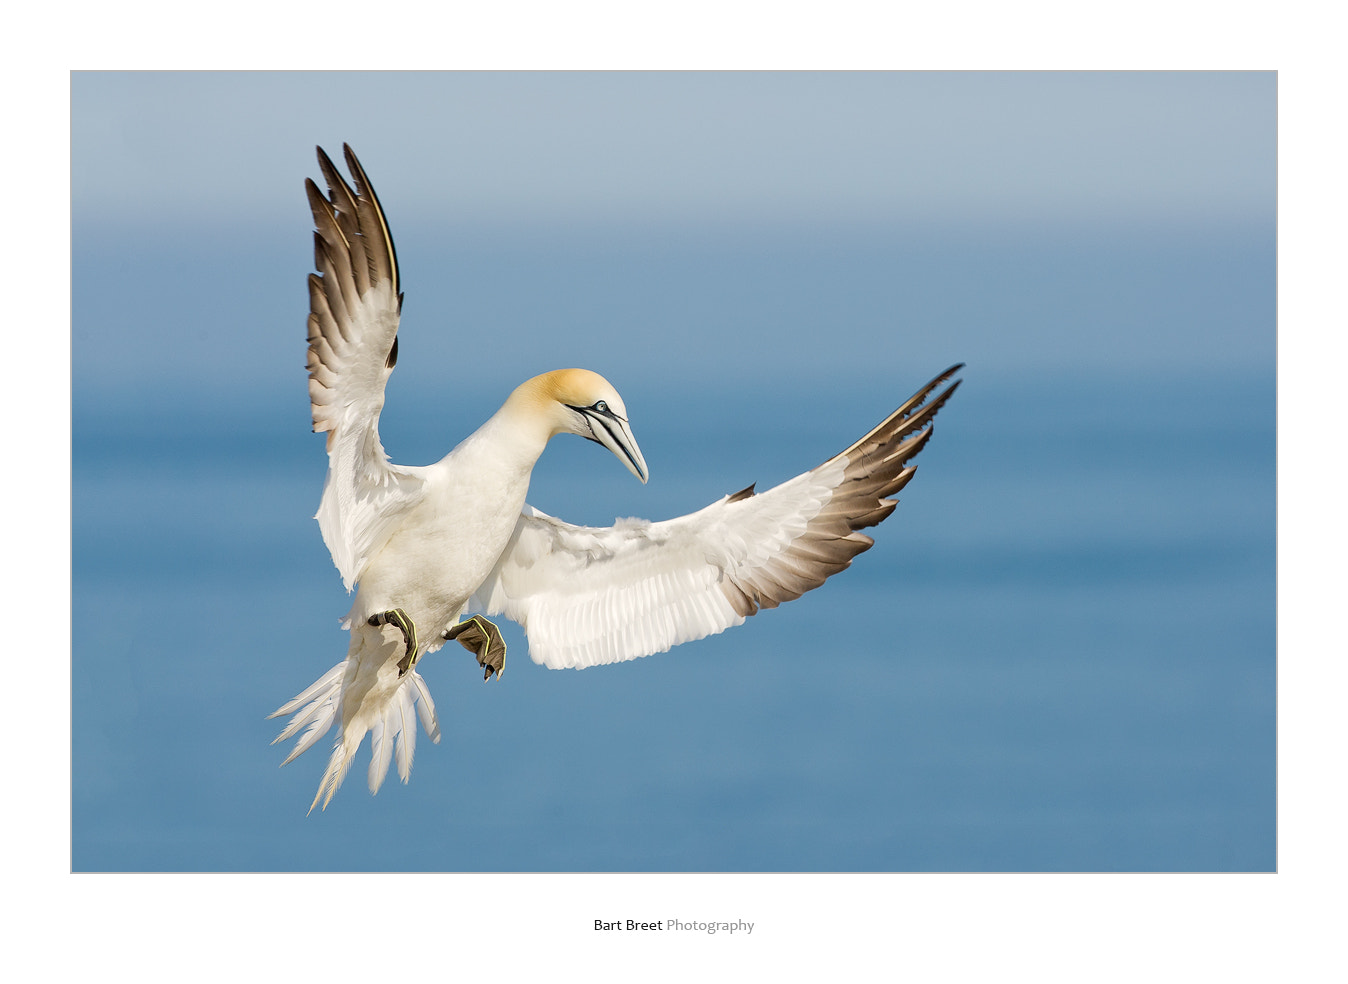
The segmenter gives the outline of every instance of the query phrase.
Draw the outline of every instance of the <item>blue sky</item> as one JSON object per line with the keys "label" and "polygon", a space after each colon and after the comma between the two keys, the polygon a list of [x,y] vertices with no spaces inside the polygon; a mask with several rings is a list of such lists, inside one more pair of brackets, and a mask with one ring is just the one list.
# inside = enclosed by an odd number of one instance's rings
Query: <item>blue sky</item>
{"label": "blue sky", "polygon": [[[1265,74],[405,75],[77,74],[72,119],[75,464],[125,461],[181,476],[222,464],[236,474],[272,457],[304,467],[316,497],[323,461],[303,427],[302,279],[312,247],[300,178],[314,173],[312,142],[357,146],[391,216],[406,283],[402,364],[391,382],[382,433],[396,461],[431,461],[486,415],[522,377],[563,364],[595,366],[622,388],[659,480],[641,497],[564,441],[540,465],[532,501],[576,521],[603,523],[632,511],[657,518],[695,509],[732,486],[780,481],[830,454],[940,367],[966,360],[979,385],[963,395],[967,444],[991,440],[984,467],[1010,449],[993,435],[1030,426],[1084,471],[1093,448],[1175,404],[1204,435],[1220,423],[1182,393],[1194,384],[1243,388],[1267,406],[1272,368],[1273,76]],[[1138,542],[1123,530],[1195,527],[1179,503],[1136,500],[1113,519],[1101,500],[1062,500],[1037,519],[1039,491],[1008,512],[1009,485],[996,506],[973,499],[944,516],[943,537],[928,532],[933,558],[942,540],[982,551],[1040,529],[1040,549],[1079,535],[1093,577]],[[123,513],[109,513],[122,485],[76,500],[76,557],[131,556],[115,535],[156,521],[170,526],[139,537],[141,569],[151,578],[170,557],[192,556],[193,528],[175,526],[172,494],[153,516],[135,517],[155,486],[131,494]],[[321,553],[302,501],[284,529]],[[229,537],[228,506],[198,513],[192,525]],[[1111,404],[1108,392],[1135,393],[1157,410]],[[950,470],[931,494],[959,500]],[[226,561],[203,551],[203,576]]]}
{"label": "blue sky", "polygon": [[311,169],[313,142],[335,147],[345,140],[379,163],[381,183],[418,206],[400,222],[622,224],[978,221],[1270,221],[1275,154],[1267,135],[1277,93],[1272,73],[1049,73],[637,73],[480,73],[344,74],[296,73],[76,75],[74,79],[72,203],[82,220],[124,223],[206,220],[285,228],[304,205],[293,193],[293,174]]}

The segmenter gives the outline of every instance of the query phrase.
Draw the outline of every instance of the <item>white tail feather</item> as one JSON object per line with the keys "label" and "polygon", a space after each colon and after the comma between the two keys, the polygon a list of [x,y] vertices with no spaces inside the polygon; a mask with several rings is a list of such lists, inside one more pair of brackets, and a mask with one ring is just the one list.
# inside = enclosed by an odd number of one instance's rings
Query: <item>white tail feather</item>
{"label": "white tail feather", "polygon": [[281,764],[286,765],[309,748],[330,729],[334,720],[348,660],[343,660],[302,693],[271,714],[270,719],[301,708],[271,744],[287,740],[307,724],[308,728],[287,757]]}
{"label": "white tail feather", "polygon": [[400,724],[397,746],[397,764],[399,776],[405,784],[409,781],[411,766],[415,748],[416,734],[416,722],[415,713],[408,705],[408,701],[400,701],[397,706]]}
{"label": "white tail feather", "polygon": [[308,813],[310,813],[322,798],[324,811],[342,782],[359,746],[359,740],[355,743],[348,743],[339,739],[334,749]]}
{"label": "white tail feather", "polygon": [[[371,720],[359,713],[352,723],[344,722],[310,810],[322,800],[324,810],[344,779],[367,731],[372,733],[372,757],[368,777],[371,792],[376,793],[385,779],[396,749],[398,773],[404,783],[409,781],[416,739],[415,726],[418,718],[433,742],[439,743],[440,731],[434,705],[424,680],[415,670],[410,670]],[[336,665],[302,693],[271,714],[272,718],[294,711],[294,716],[272,743],[283,741],[306,729],[282,765],[288,764],[310,747],[329,730],[338,716],[348,683],[347,677],[348,659]]]}
{"label": "white tail feather", "polygon": [[332,668],[307,689],[267,716],[271,719],[289,713],[306,702],[318,698],[322,695],[330,693],[334,684],[339,682],[344,672],[348,661],[344,660]]}
{"label": "white tail feather", "polygon": [[416,703],[416,711],[426,732],[433,742],[438,744],[440,740],[440,731],[434,703],[422,678],[413,671],[412,675],[412,682],[418,693],[418,699]]}
{"label": "white tail feather", "polygon": [[[368,784],[372,794],[377,792],[385,778],[391,761],[394,743],[390,722],[390,707],[384,706],[380,718],[375,721],[371,729],[372,756],[368,772]],[[399,692],[400,694],[408,688],[403,687]],[[393,703],[400,703],[396,696]]]}

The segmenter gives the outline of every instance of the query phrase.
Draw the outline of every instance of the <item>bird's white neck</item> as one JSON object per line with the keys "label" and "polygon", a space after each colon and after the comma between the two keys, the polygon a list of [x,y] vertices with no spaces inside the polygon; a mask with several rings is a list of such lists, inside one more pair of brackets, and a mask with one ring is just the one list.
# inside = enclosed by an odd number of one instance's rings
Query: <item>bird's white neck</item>
{"label": "bird's white neck", "polygon": [[563,430],[553,409],[559,405],[538,392],[538,387],[525,384],[515,390],[498,411],[444,459],[447,464],[453,459],[455,466],[466,465],[500,472],[503,476],[527,478],[551,437]]}

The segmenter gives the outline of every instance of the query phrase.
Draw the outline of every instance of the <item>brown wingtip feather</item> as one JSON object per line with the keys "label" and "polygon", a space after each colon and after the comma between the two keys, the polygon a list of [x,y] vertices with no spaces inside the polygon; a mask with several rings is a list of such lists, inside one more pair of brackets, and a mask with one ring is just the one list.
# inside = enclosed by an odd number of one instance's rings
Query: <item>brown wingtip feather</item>
{"label": "brown wingtip feather", "polygon": [[965,365],[961,363],[949,368],[930,381],[915,393],[883,421],[845,451],[842,455],[850,455],[868,442],[887,439],[892,436],[902,437],[919,429],[932,419],[958,388],[963,380],[957,380],[929,402],[925,402],[927,397],[939,386]]}
{"label": "brown wingtip feather", "polygon": [[[891,497],[913,478],[917,467],[907,463],[925,447],[933,433],[932,419],[960,386],[958,380],[927,400],[932,393],[964,366],[961,362],[934,378],[852,446],[813,471],[817,472],[844,462],[841,479],[801,534],[761,566],[726,577],[721,583],[722,592],[733,609],[743,617],[795,598],[850,565],[853,558],[871,547],[874,541],[859,530],[879,524],[896,510],[897,500]],[[753,486],[728,498],[732,502],[748,499]]]}
{"label": "brown wingtip feather", "polygon": [[[372,276],[377,272],[381,278],[390,278],[395,296],[400,292],[400,277],[396,249],[377,195],[362,166],[348,143],[344,143],[343,148],[345,159],[356,185],[358,194],[357,201],[361,206],[361,228],[364,235],[380,244],[383,249],[376,248],[369,250]],[[370,228],[366,228],[367,214]]]}
{"label": "brown wingtip feather", "polygon": [[314,218],[314,262],[317,273],[309,276],[310,314],[308,326],[310,385],[315,429],[329,431],[329,450],[336,422],[330,393],[344,370],[361,357],[361,346],[379,339],[358,337],[352,314],[368,303],[368,292],[385,284],[390,287],[394,318],[379,321],[390,333],[378,347],[385,371],[392,369],[397,360],[397,319],[402,302],[396,253],[383,210],[366,173],[347,144],[342,147],[354,182],[348,183],[321,146],[316,148],[318,163],[328,190],[327,196],[312,179],[305,178],[305,191]]}

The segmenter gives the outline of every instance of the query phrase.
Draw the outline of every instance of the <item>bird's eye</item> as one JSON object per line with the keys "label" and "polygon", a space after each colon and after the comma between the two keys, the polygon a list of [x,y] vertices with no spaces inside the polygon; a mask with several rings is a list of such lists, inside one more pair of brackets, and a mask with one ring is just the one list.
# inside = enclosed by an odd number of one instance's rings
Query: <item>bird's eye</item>
{"label": "bird's eye", "polygon": [[597,411],[603,413],[608,411],[608,406],[605,401],[601,400],[596,403],[593,408]]}

